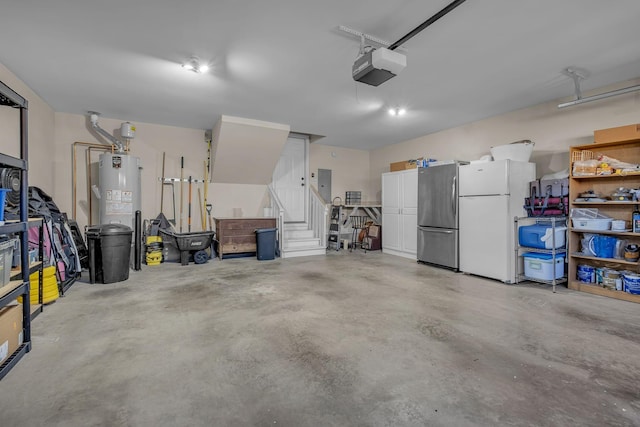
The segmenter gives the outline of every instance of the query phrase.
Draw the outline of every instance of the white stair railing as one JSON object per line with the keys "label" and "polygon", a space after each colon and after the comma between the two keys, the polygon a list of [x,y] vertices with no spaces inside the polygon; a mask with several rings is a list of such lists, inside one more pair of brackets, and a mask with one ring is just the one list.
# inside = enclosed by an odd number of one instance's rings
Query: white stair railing
{"label": "white stair railing", "polygon": [[276,193],[274,187],[269,183],[268,188],[270,195],[270,206],[275,217],[277,222],[277,233],[278,249],[280,254],[282,254],[283,241],[284,233],[284,215],[285,213],[283,205]]}
{"label": "white stair railing", "polygon": [[326,248],[327,242],[327,228],[329,211],[326,203],[319,194],[317,190],[312,186],[310,186],[310,201],[309,224],[314,233],[314,237],[320,238],[320,244]]}

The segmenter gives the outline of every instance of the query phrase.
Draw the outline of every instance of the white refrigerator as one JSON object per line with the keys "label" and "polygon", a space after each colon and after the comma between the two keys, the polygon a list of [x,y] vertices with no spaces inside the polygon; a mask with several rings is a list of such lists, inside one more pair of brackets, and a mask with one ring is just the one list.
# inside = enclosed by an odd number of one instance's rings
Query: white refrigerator
{"label": "white refrigerator", "polygon": [[462,272],[499,280],[506,283],[515,283],[516,265],[514,231],[514,217],[526,216],[523,199],[529,194],[529,182],[535,180],[536,172],[534,163],[505,160],[493,161],[459,166],[459,212],[460,268]]}

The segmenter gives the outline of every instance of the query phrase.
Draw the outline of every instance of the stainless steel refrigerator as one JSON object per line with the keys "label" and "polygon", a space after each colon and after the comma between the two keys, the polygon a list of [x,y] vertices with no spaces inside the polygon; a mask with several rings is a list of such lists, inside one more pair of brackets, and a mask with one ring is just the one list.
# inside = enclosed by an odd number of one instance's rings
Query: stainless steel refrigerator
{"label": "stainless steel refrigerator", "polygon": [[455,270],[459,270],[459,231],[458,198],[458,176],[459,166],[468,162],[452,161],[448,163],[418,169],[418,221],[417,254],[418,261],[440,266]]}

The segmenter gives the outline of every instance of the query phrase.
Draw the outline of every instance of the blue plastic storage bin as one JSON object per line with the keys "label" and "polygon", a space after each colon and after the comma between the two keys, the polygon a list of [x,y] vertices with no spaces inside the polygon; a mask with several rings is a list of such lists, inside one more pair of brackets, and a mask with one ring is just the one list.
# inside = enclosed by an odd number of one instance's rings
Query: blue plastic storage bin
{"label": "blue plastic storage bin", "polygon": [[5,208],[6,194],[10,191],[12,191],[9,189],[0,189],[0,225],[4,225],[4,216]]}
{"label": "blue plastic storage bin", "polygon": [[[522,246],[543,249],[554,249],[552,231],[553,228],[546,224],[534,224],[536,225],[521,226],[518,231],[519,243]],[[555,249],[565,246],[565,242],[566,226],[555,226]]]}

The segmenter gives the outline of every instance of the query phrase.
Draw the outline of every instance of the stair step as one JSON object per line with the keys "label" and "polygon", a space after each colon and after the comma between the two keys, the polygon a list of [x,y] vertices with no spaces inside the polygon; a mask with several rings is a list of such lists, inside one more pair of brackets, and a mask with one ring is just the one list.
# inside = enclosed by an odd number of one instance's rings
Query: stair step
{"label": "stair step", "polygon": [[320,238],[301,238],[297,239],[285,239],[284,244],[284,249],[297,248],[301,248],[320,247]]}
{"label": "stair step", "polygon": [[313,230],[305,229],[303,230],[285,230],[284,237],[285,235],[285,240],[292,239],[313,238],[314,234]]}
{"label": "stair step", "polygon": [[295,257],[312,256],[319,255],[326,256],[326,248],[322,247],[315,247],[305,247],[290,249],[283,249],[281,256],[283,258],[291,258]]}
{"label": "stair step", "polygon": [[319,255],[326,255],[326,249],[325,245],[321,244],[321,239],[314,236],[314,231],[310,228],[308,223],[304,222],[298,223],[285,223],[284,228],[283,239],[282,258],[288,258]]}
{"label": "stair step", "polygon": [[284,229],[285,231],[298,230],[305,230],[309,229],[309,224],[305,222],[302,222],[298,223],[285,223],[284,225]]}

